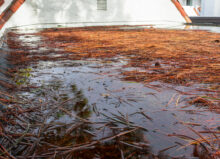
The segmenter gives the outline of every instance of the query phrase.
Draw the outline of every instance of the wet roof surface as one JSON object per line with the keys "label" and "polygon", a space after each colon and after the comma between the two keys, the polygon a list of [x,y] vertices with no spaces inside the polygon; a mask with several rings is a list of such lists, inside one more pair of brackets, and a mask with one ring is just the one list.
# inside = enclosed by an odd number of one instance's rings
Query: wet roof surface
{"label": "wet roof surface", "polygon": [[[25,117],[19,116],[29,122],[27,131],[34,135],[26,138],[30,146],[29,148],[23,146],[13,148],[12,154],[19,157],[29,154],[28,150],[31,150],[31,146],[36,140],[35,135],[40,135],[39,143],[36,147],[34,154],[39,157],[43,158],[55,155],[68,157],[72,155],[77,158],[148,158],[162,153],[169,158],[169,156],[176,157],[191,157],[195,151],[195,146],[185,146],[193,138],[198,139],[202,137],[194,132],[210,131],[208,130],[217,131],[220,120],[218,112],[219,107],[210,109],[208,104],[200,101],[203,99],[212,98],[211,102],[215,104],[219,99],[219,92],[215,80],[210,84],[218,90],[208,89],[210,85],[196,82],[190,85],[178,83],[170,83],[163,80],[157,80],[146,83],[137,78],[128,78],[124,72],[145,72],[142,66],[128,65],[131,59],[121,54],[110,56],[80,56],[84,51],[92,49],[96,46],[89,45],[89,48],[75,49],[72,53],[74,58],[65,57],[63,52],[70,42],[73,47],[80,41],[81,45],[90,39],[72,38],[70,33],[64,35],[58,32],[60,30],[53,29],[58,36],[45,40],[51,34],[51,30],[46,30],[42,32],[31,34],[22,33],[17,30],[8,33],[8,44],[11,50],[11,55],[15,55],[12,59],[16,56],[18,60],[11,61],[15,67],[17,65],[15,76],[13,80],[18,88],[13,93],[23,104],[23,108],[33,108],[37,107],[37,112],[33,111]],[[157,67],[156,62],[163,68],[169,67],[170,63],[163,63],[163,59],[149,62],[150,67]],[[22,133],[22,128],[15,130],[9,126],[7,129],[18,133]],[[112,52],[106,47],[100,53],[107,51]],[[121,30],[129,34],[126,27]],[[93,28],[98,32],[103,28]],[[83,35],[87,31],[78,31]],[[100,32],[99,39],[104,38]],[[210,133],[203,133],[204,137]],[[113,32],[104,31],[111,34]],[[6,144],[10,147],[10,142]],[[204,155],[202,152],[198,155]],[[217,145],[214,141],[213,145]]]}

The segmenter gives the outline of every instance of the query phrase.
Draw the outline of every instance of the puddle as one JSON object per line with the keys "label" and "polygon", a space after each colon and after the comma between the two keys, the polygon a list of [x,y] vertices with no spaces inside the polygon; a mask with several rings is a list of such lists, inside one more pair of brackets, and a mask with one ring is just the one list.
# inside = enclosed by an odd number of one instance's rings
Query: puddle
{"label": "puddle", "polygon": [[[202,127],[205,121],[211,121],[205,125],[209,127],[217,126],[219,121],[218,119],[219,115],[205,110],[201,108],[199,113],[197,113],[198,109],[193,106],[187,107],[185,110],[180,108],[188,104],[183,100],[188,97],[183,95],[171,89],[162,90],[160,92],[150,89],[139,83],[122,81],[118,77],[120,72],[116,72],[120,67],[120,63],[112,64],[102,64],[98,62],[78,61],[63,61],[61,62],[40,62],[35,69],[32,70],[31,76],[29,83],[31,85],[41,87],[45,86],[50,88],[56,87],[54,91],[55,97],[52,98],[70,99],[73,98],[76,92],[71,92],[76,89],[80,92],[80,96],[75,98],[78,100],[86,101],[82,108],[73,108],[75,113],[81,109],[86,116],[82,114],[81,118],[89,118],[90,121],[95,122],[100,122],[107,119],[101,114],[104,114],[111,118],[115,118],[115,115],[119,116],[123,115],[127,117],[129,121],[148,130],[142,133],[151,144],[153,150],[157,152],[168,147],[175,145],[177,141],[182,143],[182,141],[166,137],[166,134],[170,134],[174,133],[181,134],[194,135],[176,119],[178,119],[185,122],[196,123]],[[175,154],[186,154],[186,150],[190,152],[190,149],[177,151],[171,150],[170,153]],[[27,93],[32,98],[37,100],[45,98],[33,93]],[[68,124],[71,117],[64,116],[58,120],[67,124]],[[192,89],[185,87],[178,88],[183,91],[189,92]],[[42,93],[45,94],[46,92],[50,94],[46,89],[42,88]],[[168,103],[172,97],[174,98],[173,102]],[[84,95],[84,100],[80,99],[81,95]],[[174,103],[178,100],[179,98],[179,103]],[[145,118],[146,114],[149,118]],[[84,105],[87,108],[83,108]],[[49,120],[54,120],[50,118]]]}
{"label": "puddle", "polygon": [[[188,126],[199,131],[207,130],[207,128],[218,128],[220,120],[219,115],[213,111],[208,110],[204,107],[197,107],[188,103],[191,98],[198,94],[208,93],[194,90],[200,85],[186,86],[167,84],[159,82],[153,82],[149,85],[137,82],[122,80],[122,72],[134,70],[139,68],[132,67],[126,68],[128,59],[119,56],[112,58],[100,59],[92,58],[84,60],[76,60],[40,61],[29,64],[26,68],[23,68],[23,74],[16,74],[23,77],[26,80],[17,81],[18,87],[23,87],[27,89],[18,90],[14,95],[23,100],[26,107],[41,105],[42,118],[38,112],[32,113],[37,117],[35,122],[43,120],[45,124],[45,132],[39,128],[31,128],[35,135],[40,133],[45,133],[41,139],[41,146],[36,149],[35,154],[38,154],[38,158],[43,158],[54,154],[50,151],[62,151],[57,156],[72,154],[76,158],[122,158],[122,156],[133,158],[147,158],[151,155],[156,154],[161,154],[174,157],[184,157],[189,158],[193,156],[194,146],[185,146],[187,142],[179,137],[189,136],[193,138],[199,138],[198,134],[189,129]],[[19,38],[23,45],[32,47],[39,46],[41,37],[37,36],[31,36],[23,34]],[[23,155],[26,147],[24,146],[14,150],[14,154],[18,154]],[[39,54],[44,54],[44,49],[40,48]],[[60,56],[55,53],[51,52],[51,56]],[[35,58],[34,53],[29,56]],[[80,145],[76,148],[71,146]],[[47,51],[51,49],[46,48]]]}

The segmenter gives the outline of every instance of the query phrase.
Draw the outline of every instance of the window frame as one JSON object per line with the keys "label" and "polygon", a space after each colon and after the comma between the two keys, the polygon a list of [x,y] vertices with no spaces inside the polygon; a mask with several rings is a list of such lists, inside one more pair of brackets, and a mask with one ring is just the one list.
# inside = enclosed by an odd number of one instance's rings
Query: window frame
{"label": "window frame", "polygon": [[186,0],[186,5],[189,6],[193,6],[193,1],[191,0]]}
{"label": "window frame", "polygon": [[107,0],[97,0],[97,10],[106,11],[108,7],[107,8],[108,4],[107,6]]}

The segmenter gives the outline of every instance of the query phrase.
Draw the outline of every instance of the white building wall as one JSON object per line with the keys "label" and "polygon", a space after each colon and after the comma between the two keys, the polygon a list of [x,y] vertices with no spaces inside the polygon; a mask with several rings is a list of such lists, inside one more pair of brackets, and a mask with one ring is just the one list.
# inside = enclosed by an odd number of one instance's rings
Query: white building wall
{"label": "white building wall", "polygon": [[220,17],[220,0],[202,0],[202,14],[200,15],[204,16],[208,16],[206,17],[210,16],[211,17],[216,16]]}
{"label": "white building wall", "polygon": [[216,16],[220,17],[220,0],[215,0],[214,12],[214,16]]}
{"label": "white building wall", "polygon": [[194,9],[196,8],[192,6],[183,6],[184,9],[188,16],[198,16]]}
{"label": "white building wall", "polygon": [[186,6],[186,0],[179,0],[179,1],[182,6]]}
{"label": "white building wall", "polygon": [[11,18],[7,23],[4,28],[8,27],[26,25],[46,23],[72,23],[77,22],[79,23],[84,22],[91,23],[95,22],[115,24],[128,24],[132,23],[143,24],[148,24],[166,22],[173,22],[184,23],[185,21],[184,19],[171,1],[172,0],[107,0],[107,10],[97,10],[97,0],[26,0],[25,2],[19,9]]}
{"label": "white building wall", "polygon": [[[201,8],[201,0],[191,0],[192,4],[193,5],[188,6],[187,4],[187,0],[179,0],[179,1],[183,7],[188,16],[199,16],[197,14],[198,11],[199,15],[200,13],[198,9],[200,6]],[[197,12],[196,11],[195,13],[195,8],[197,11]]]}
{"label": "white building wall", "polygon": [[197,8],[197,7],[201,6],[201,0],[194,0],[193,2],[193,6]]}

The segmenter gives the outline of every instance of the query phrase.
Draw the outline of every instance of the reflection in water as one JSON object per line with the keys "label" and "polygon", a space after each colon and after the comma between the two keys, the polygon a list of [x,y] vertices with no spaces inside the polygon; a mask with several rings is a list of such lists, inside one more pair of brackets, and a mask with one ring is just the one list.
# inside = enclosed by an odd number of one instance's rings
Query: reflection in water
{"label": "reflection in water", "polygon": [[[45,84],[31,93],[30,92],[32,100],[36,100],[43,99],[45,103],[53,103],[53,107],[47,107],[46,110],[41,111],[44,112],[43,116],[46,116],[46,122],[44,126],[44,132],[39,139],[39,145],[36,146],[34,152],[40,156],[38,157],[48,157],[55,156],[55,158],[59,158],[66,157],[79,159],[81,158],[85,159],[98,158],[102,159],[107,158],[116,159],[124,157],[135,158],[147,157],[151,154],[147,139],[145,137],[142,129],[132,126],[127,125],[127,126],[109,119],[104,122],[94,122],[89,121],[93,113],[89,104],[88,99],[84,96],[83,91],[78,89],[76,85],[71,84],[69,89],[65,88],[62,82],[58,80],[53,80]],[[58,108],[54,109],[57,105],[57,103],[62,103]],[[24,155],[24,149],[21,149],[20,154]],[[47,152],[51,150],[51,154]]]}
{"label": "reflection in water", "polygon": [[88,99],[86,99],[83,95],[82,91],[80,90],[81,91],[76,91],[75,94],[77,101],[73,107],[73,109],[76,113],[76,114],[82,118],[89,118],[91,114],[90,106],[88,104]]}

